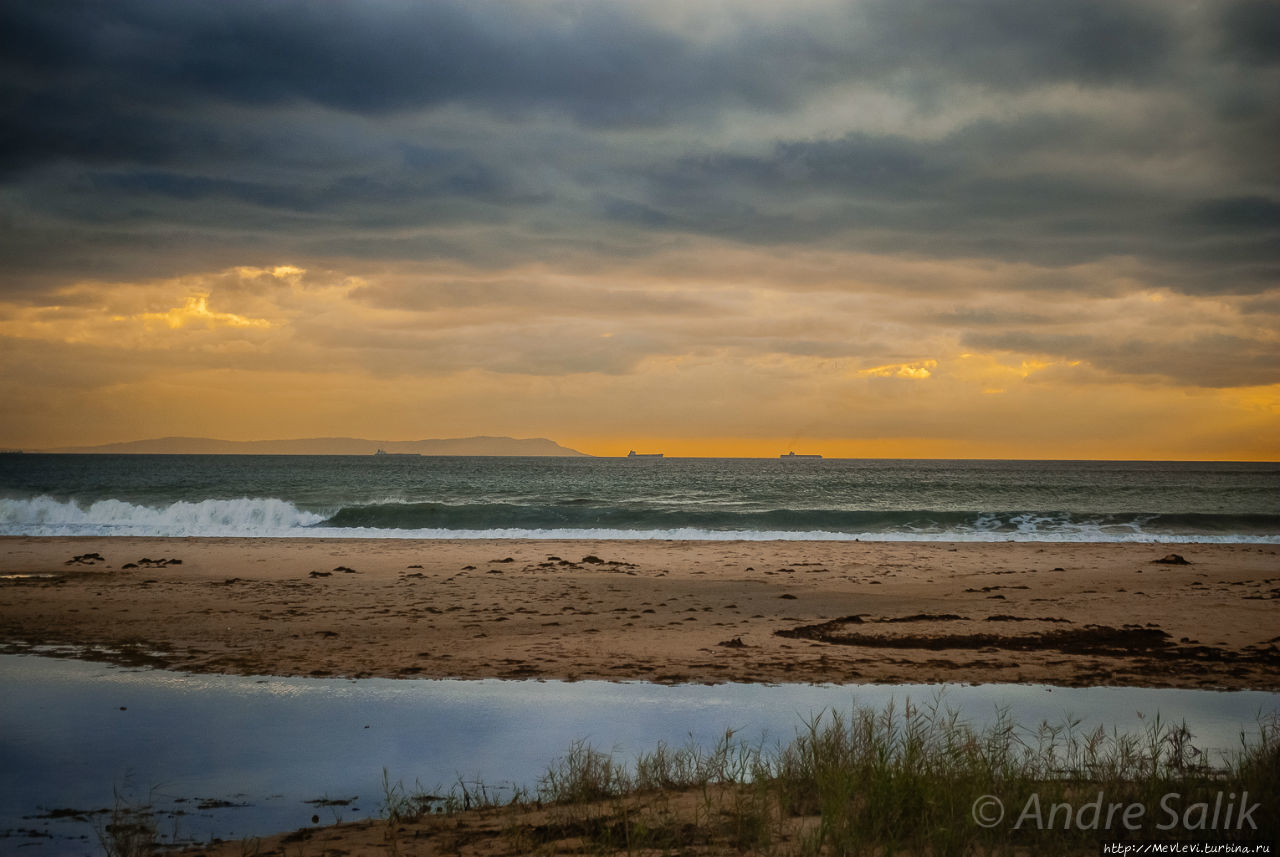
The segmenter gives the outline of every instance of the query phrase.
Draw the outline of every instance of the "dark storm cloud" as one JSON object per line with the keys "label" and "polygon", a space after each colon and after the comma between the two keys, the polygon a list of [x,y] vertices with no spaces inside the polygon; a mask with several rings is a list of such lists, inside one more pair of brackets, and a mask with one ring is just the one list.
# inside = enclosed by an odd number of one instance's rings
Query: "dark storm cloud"
{"label": "dark storm cloud", "polygon": [[1280,4],[1273,0],[1238,0],[1223,5],[1219,20],[1222,50],[1231,58],[1244,63],[1266,66],[1280,64]]}
{"label": "dark storm cloud", "polygon": [[104,4],[82,0],[6,5],[0,11],[4,131],[0,139],[0,170],[13,171],[68,158],[90,164],[198,165],[206,161],[285,158],[284,140],[225,123],[223,104],[268,110],[306,103],[369,117],[457,103],[515,118],[540,109],[563,113],[586,125],[627,126],[701,120],[733,106],[777,111],[795,105],[816,87],[847,80],[904,80],[927,87],[963,79],[1002,89],[1018,89],[1048,80],[1096,82],[1156,75],[1168,50],[1169,37],[1159,20],[1123,4],[966,0],[958,3],[847,3],[807,18],[796,15],[777,28],[746,22],[707,44],[684,39],[643,16],[643,4],[443,2],[257,2],[179,3],[133,0]]}
{"label": "dark storm cloud", "polygon": [[[724,101],[767,107],[789,102],[796,82],[778,78],[736,55],[736,44],[704,52],[614,4],[514,4],[486,2],[248,2],[241,0],[191,4],[136,0],[106,4],[72,1],[6,5],[0,17],[4,58],[6,128],[0,153],[7,170],[73,154],[95,162],[131,160],[168,162],[193,155],[227,155],[218,131],[189,118],[224,104],[271,108],[305,103],[366,116],[458,103],[511,115],[552,108],[593,124],[650,124]],[[798,59],[796,77],[805,79],[809,63],[783,45],[781,60]]]}
{"label": "dark storm cloud", "polygon": [[[1107,130],[1084,118],[1072,130],[1063,118],[1034,116],[1001,123],[986,121],[936,140],[914,140],[904,136],[853,134],[834,141],[787,142],[762,156],[716,155],[691,158],[660,168],[651,178],[649,197],[630,203],[647,214],[643,222],[756,242],[837,240],[847,247],[874,251],[913,252],[942,257],[983,256],[1055,266],[1129,255],[1196,265],[1194,283],[1175,277],[1164,284],[1205,293],[1234,287],[1253,292],[1270,287],[1280,229],[1280,201],[1261,195],[1204,199],[1187,205],[1180,192],[1151,185],[1149,178],[1131,170],[1085,167],[1054,168],[1054,158],[1138,157],[1132,140],[1106,141]],[[1235,272],[1229,281],[1203,282],[1207,270]],[[1028,168],[1010,164],[1016,157],[1032,162]]]}
{"label": "dark storm cloud", "polygon": [[910,71],[924,78],[963,78],[1003,89],[1018,89],[1051,79],[1090,82],[1138,79],[1159,74],[1172,41],[1167,26],[1140,6],[1095,0],[1066,4],[1044,0],[980,0],[844,3],[818,14],[786,16],[779,27],[746,20],[710,42],[695,42],[657,24],[640,3],[501,3],[478,0],[335,2],[221,0],[216,3],[172,3],[159,0],[122,0],[108,4],[79,0],[7,5],[0,16],[8,108],[20,110],[36,127],[12,127],[4,154],[31,156],[42,131],[83,131],[91,120],[101,155],[161,156],[186,140],[181,128],[164,130],[146,122],[153,110],[222,102],[266,107],[305,102],[362,114],[379,114],[457,102],[510,112],[553,106],[586,123],[649,124],[687,115],[690,110],[742,105],[771,109],[794,103],[808,86],[851,78],[882,79]]}
{"label": "dark storm cloud", "polygon": [[[488,0],[173,3],[166,0],[54,0],[0,5],[0,288],[35,291],[60,278],[169,275],[191,265],[266,264],[302,255],[455,260],[477,265],[582,252],[641,255],[675,232],[768,246],[782,243],[940,258],[990,258],[1053,267],[1118,257],[1139,258],[1155,284],[1191,292],[1261,291],[1280,271],[1276,164],[1269,154],[1277,127],[1273,3],[1239,2],[1209,10],[1152,0],[868,0],[740,10],[665,7],[643,2],[495,2]],[[937,134],[873,126],[818,134],[789,123],[818,101],[838,105],[849,86],[886,98],[915,120],[944,115],[976,98],[990,103]],[[724,132],[722,123],[734,114],[775,119],[772,132]],[[1112,94],[1157,106],[1133,112],[1098,108]],[[1061,103],[1040,105],[1036,94],[1056,87]]]}
{"label": "dark storm cloud", "polygon": [[1194,204],[1188,212],[1188,219],[1192,225],[1212,230],[1231,230],[1238,233],[1273,232],[1280,221],[1280,200],[1259,196],[1239,196],[1205,199]]}
{"label": "dark storm cloud", "polygon": [[257,208],[300,213],[351,212],[363,204],[376,202],[379,208],[404,209],[425,198],[436,200],[454,197],[493,203],[510,203],[523,201],[512,182],[493,167],[475,162],[433,172],[405,172],[393,178],[365,175],[341,175],[319,185],[290,183],[269,179],[249,181],[218,177],[193,176],[177,172],[145,171],[88,174],[80,188],[86,195],[135,200],[153,198],[183,202],[213,202],[224,200]]}
{"label": "dark storm cloud", "polygon": [[1169,24],[1149,4],[1088,0],[1065,3],[1054,0],[953,0],[941,3],[930,0],[875,0],[867,4],[866,22],[876,38],[865,43],[879,66],[935,69],[938,76],[956,76],[1004,89],[1014,89],[1047,81],[1068,80],[1091,84],[1149,80],[1163,73],[1176,40]]}

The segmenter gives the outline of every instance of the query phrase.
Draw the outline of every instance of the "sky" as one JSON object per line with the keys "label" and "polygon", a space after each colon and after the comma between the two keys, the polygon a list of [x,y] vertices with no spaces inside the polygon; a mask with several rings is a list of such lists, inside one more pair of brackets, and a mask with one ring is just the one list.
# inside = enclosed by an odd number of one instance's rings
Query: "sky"
{"label": "sky", "polygon": [[0,447],[40,448],[184,435],[240,440],[344,435],[394,440],[486,434],[550,438],[586,453],[773,456],[788,451],[850,457],[1280,459],[1280,4],[1271,0],[795,0],[590,0],[260,0],[46,0],[0,6]]}

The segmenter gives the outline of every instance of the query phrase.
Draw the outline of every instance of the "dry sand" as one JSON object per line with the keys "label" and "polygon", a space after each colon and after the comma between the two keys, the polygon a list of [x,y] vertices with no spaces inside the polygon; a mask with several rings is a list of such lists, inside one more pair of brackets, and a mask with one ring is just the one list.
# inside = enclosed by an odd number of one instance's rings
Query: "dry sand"
{"label": "dry sand", "polygon": [[[1029,682],[1280,690],[1280,563],[1276,546],[1119,544],[581,541],[471,541],[59,538],[2,538],[0,550],[0,643],[10,652],[52,645],[81,657],[202,672],[363,677],[638,679],[660,682]],[[1174,552],[1190,564],[1154,563]]]}

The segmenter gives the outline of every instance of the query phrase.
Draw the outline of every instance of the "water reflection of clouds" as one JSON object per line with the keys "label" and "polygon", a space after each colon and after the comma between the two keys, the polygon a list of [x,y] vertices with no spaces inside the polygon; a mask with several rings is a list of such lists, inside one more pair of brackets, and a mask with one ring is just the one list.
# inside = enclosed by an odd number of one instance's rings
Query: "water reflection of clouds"
{"label": "water reflection of clouds", "polygon": [[0,681],[6,689],[0,713],[0,830],[42,807],[96,808],[111,805],[113,788],[126,780],[144,794],[154,787],[169,797],[233,799],[253,807],[184,818],[189,833],[227,838],[293,828],[308,823],[313,810],[302,800],[360,795],[359,809],[343,808],[345,819],[377,813],[383,768],[395,780],[446,789],[459,779],[534,785],[551,761],[579,739],[628,758],[661,742],[710,746],[732,728],[736,739],[768,748],[787,743],[808,718],[832,709],[936,704],[978,727],[1004,711],[1026,727],[1084,718],[1080,727],[1139,732],[1158,714],[1164,723],[1187,721],[1199,747],[1238,749],[1241,732],[1251,733],[1259,715],[1280,710],[1280,693],[1117,688],[1049,688],[1044,686],[886,685],[848,686],[774,685],[659,686],[645,683],[504,681],[362,680],[208,676],[122,669],[62,659],[0,655]]}

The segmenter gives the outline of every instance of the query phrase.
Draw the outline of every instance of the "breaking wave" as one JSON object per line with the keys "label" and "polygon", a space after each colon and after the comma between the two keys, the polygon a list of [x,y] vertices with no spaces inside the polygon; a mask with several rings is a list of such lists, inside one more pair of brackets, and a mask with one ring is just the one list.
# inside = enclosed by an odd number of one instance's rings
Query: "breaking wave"
{"label": "breaking wave", "polygon": [[909,510],[873,511],[827,509],[739,510],[713,506],[671,508],[641,504],[603,505],[586,502],[550,504],[479,503],[467,504],[389,502],[346,506],[331,510],[306,510],[287,500],[271,498],[210,499],[149,506],[110,498],[89,503],[42,496],[31,498],[0,498],[0,535],[31,535],[410,538],[453,539],[506,538],[722,540],[1013,541],[1280,543],[1280,515],[1028,512],[1023,511],[986,512]]}
{"label": "breaking wave", "polygon": [[113,499],[100,500],[84,505],[73,500],[63,501],[47,496],[28,499],[0,499],[0,533],[7,535],[48,535],[191,536],[271,536],[306,535],[305,528],[323,521],[325,516],[300,510],[290,502],[269,498],[210,499],[193,502],[181,501],[157,508]]}

